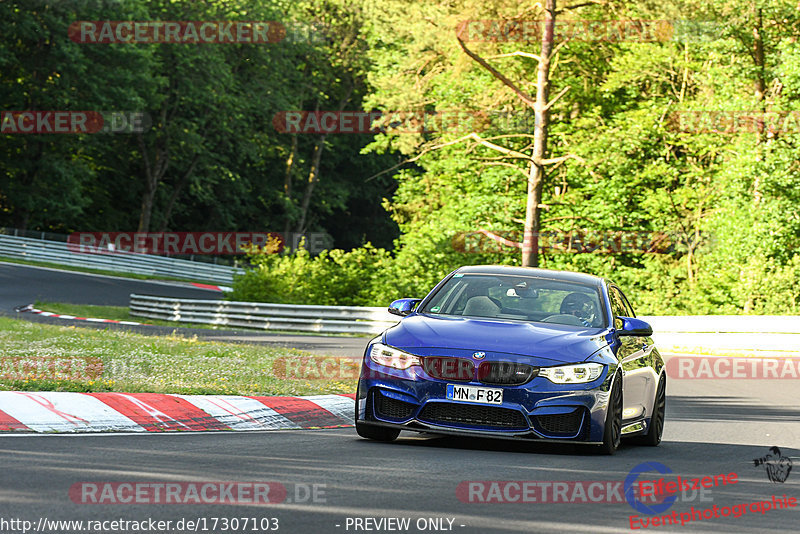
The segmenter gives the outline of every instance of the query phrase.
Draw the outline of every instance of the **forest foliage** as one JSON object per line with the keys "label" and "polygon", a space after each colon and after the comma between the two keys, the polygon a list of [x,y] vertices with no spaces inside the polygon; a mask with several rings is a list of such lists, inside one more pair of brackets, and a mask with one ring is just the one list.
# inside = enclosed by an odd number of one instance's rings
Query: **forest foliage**
{"label": "forest foliage", "polygon": [[[180,231],[217,230],[327,231],[338,248],[315,256],[305,251],[251,255],[252,270],[236,281],[232,299],[278,302],[383,306],[398,297],[421,297],[443,276],[461,264],[520,264],[519,249],[490,240],[486,233],[519,242],[525,213],[527,174],[524,160],[504,157],[481,141],[490,140],[516,152],[529,153],[532,113],[515,92],[463,52],[456,32],[466,21],[484,21],[468,47],[528,94],[535,92],[540,41],[503,31],[503,23],[543,20],[540,6],[504,0],[415,1],[397,0],[310,0],[177,2],[150,0],[138,2],[2,2],[0,24],[0,92],[5,109],[146,109],[154,126],[143,135],[1,135],[0,152],[0,225],[62,231],[143,229]],[[641,314],[800,314],[800,10],[789,0],[632,1],[578,2],[557,2],[559,27],[552,56],[548,158],[541,203],[541,232],[552,246],[540,249],[540,267],[583,271],[608,277],[622,286]],[[77,44],[64,37],[74,20],[148,20],[280,20],[290,29],[284,42],[269,45]],[[419,111],[432,120],[427,131],[387,130],[371,135],[280,133],[272,121],[281,110]],[[659,22],[656,38],[615,30],[621,22]],[[436,122],[448,113],[469,118],[447,128]],[[637,237],[633,247],[594,246]],[[161,176],[153,172],[166,157],[169,163]]]}

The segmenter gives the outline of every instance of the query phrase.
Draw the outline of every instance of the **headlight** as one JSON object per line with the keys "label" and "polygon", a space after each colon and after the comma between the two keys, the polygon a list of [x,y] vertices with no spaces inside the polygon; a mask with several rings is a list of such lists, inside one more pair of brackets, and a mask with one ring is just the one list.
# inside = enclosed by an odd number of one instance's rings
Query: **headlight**
{"label": "headlight", "polygon": [[557,384],[576,383],[585,383],[590,382],[598,378],[602,373],[605,365],[597,363],[584,363],[571,365],[554,367],[541,368],[539,372],[539,376],[544,376],[552,382]]}
{"label": "headlight", "polygon": [[420,360],[418,357],[395,348],[379,343],[374,343],[370,350],[370,359],[374,362],[378,364],[397,369],[407,369],[412,366],[421,364]]}

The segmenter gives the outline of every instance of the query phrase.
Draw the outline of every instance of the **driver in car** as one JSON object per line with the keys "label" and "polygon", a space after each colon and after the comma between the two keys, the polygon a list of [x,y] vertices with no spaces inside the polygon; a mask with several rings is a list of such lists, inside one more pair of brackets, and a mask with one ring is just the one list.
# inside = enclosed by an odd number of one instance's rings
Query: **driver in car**
{"label": "driver in car", "polygon": [[584,294],[578,292],[574,292],[567,295],[563,300],[560,307],[560,313],[574,316],[578,318],[584,326],[591,327],[597,315],[594,303],[591,298]]}

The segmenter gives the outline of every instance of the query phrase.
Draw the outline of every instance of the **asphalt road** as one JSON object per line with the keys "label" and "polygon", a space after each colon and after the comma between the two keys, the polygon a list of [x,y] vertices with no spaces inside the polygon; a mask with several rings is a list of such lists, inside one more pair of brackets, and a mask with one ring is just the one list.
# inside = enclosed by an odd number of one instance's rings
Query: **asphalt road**
{"label": "asphalt road", "polygon": [[0,263],[0,310],[12,313],[15,306],[31,303],[37,300],[78,304],[121,306],[128,306],[130,293],[169,296],[180,298],[217,298],[221,294],[216,291],[200,289],[189,285],[173,282],[162,282],[98,275],[8,263]]}
{"label": "asphalt road", "polygon": [[[641,462],[659,461],[672,471],[666,479],[738,473],[737,483],[705,491],[704,496],[688,493],[663,514],[688,512],[694,508],[726,507],[781,496],[800,498],[800,469],[794,469],[784,483],[770,483],[763,467],[755,467],[753,459],[764,456],[770,446],[780,446],[782,453],[800,465],[800,409],[797,405],[797,385],[791,381],[719,380],[673,380],[669,386],[667,425],[662,445],[656,449],[625,445],[614,457],[598,456],[581,447],[424,436],[403,433],[398,441],[388,444],[360,440],[352,429],[234,433],[0,437],[0,518],[17,518],[37,523],[41,517],[50,520],[141,520],[149,518],[173,521],[173,528],[177,520],[205,518],[209,533],[226,531],[210,529],[212,518],[279,518],[280,531],[294,534],[356,532],[354,518],[412,518],[408,530],[378,529],[374,532],[420,532],[415,522],[421,518],[447,518],[453,520],[452,530],[461,533],[510,532],[630,532],[629,515],[644,516],[626,503],[474,503],[460,501],[455,490],[462,481],[621,481]],[[69,489],[75,483],[131,482],[208,482],[279,482],[287,488],[289,503],[252,505],[162,504],[84,504],[70,500]],[[670,532],[793,532],[800,519],[800,507],[698,521],[681,526],[651,527],[647,531]],[[314,484],[318,490],[316,502],[296,502],[296,494],[303,498]]]}
{"label": "asphalt road", "polygon": [[150,326],[135,326],[78,322],[14,312],[15,307],[39,301],[95,305],[128,306],[130,293],[180,298],[213,299],[221,298],[221,292],[197,288],[183,283],[139,280],[119,277],[97,275],[0,262],[0,314],[15,317],[29,321],[101,329],[123,329],[151,335],[170,335],[174,333],[214,341],[256,344],[283,347],[292,347],[317,354],[356,358],[362,355],[368,339],[359,337],[300,335],[263,333],[251,330],[227,330]]}

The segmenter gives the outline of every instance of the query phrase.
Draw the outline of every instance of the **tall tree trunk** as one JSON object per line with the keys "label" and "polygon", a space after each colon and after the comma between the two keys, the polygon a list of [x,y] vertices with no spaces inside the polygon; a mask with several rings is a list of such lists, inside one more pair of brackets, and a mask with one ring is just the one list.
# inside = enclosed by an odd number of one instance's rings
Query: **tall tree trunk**
{"label": "tall tree trunk", "polygon": [[149,154],[142,134],[138,132],[137,137],[144,164],[145,178],[145,189],[142,196],[140,215],[140,219],[137,232],[148,232],[150,227],[154,200],[157,189],[165,174],[169,164],[169,157],[167,149],[163,149],[158,146],[158,140],[154,152],[154,160],[151,165]]}
{"label": "tall tree trunk", "polygon": [[534,109],[535,119],[533,151],[528,177],[527,188],[526,216],[525,220],[522,253],[522,266],[529,267],[537,267],[539,263],[540,206],[542,194],[544,175],[544,166],[541,161],[545,158],[546,151],[549,117],[548,103],[550,83],[550,65],[553,48],[555,18],[556,14],[556,0],[545,0],[545,22],[542,35],[540,56],[538,66],[536,100]]}
{"label": "tall tree trunk", "polygon": [[140,209],[140,218],[137,230],[137,232],[142,233],[149,232],[149,227],[152,216],[152,210],[154,199],[154,190],[148,187],[142,197]]}
{"label": "tall tree trunk", "polygon": [[165,100],[160,109],[159,116],[161,127],[165,129],[163,139],[155,136],[153,160],[152,164],[143,133],[136,133],[137,140],[143,161],[145,176],[145,189],[142,196],[138,232],[148,232],[150,228],[154,200],[157,189],[167,171],[169,164],[169,135],[166,130],[168,118],[167,100]]}
{"label": "tall tree trunk", "polygon": [[[292,134],[291,151],[286,163],[286,171],[284,183],[284,193],[289,206],[292,202],[292,197],[293,175],[298,146],[298,141],[297,134]],[[288,234],[291,228],[291,222],[288,210],[287,211],[286,218],[283,231],[284,235],[284,239],[288,239]]]}
{"label": "tall tree trunk", "polygon": [[[301,204],[301,217],[296,227],[296,232],[301,234],[305,232],[306,228],[308,212],[313,191],[319,179],[320,171],[320,163],[325,140],[328,134],[322,134],[315,145],[306,189]],[[349,100],[355,87],[355,82],[351,79],[348,89],[339,101],[338,112],[341,113]],[[319,103],[315,107],[315,112],[319,112]]]}
{"label": "tall tree trunk", "polygon": [[[41,170],[41,160],[44,153],[44,142],[34,138],[32,142],[36,145],[34,161],[34,170],[22,173],[21,183],[26,189],[30,190],[34,188]],[[27,231],[31,215],[31,210],[27,207],[19,207],[14,209],[14,223],[15,227],[23,232]],[[30,153],[28,141],[25,141],[26,147],[24,153]]]}
{"label": "tall tree trunk", "polygon": [[314,151],[312,157],[311,167],[309,172],[308,181],[301,205],[301,214],[300,219],[296,227],[296,232],[300,234],[304,233],[307,220],[307,216],[313,191],[319,179],[319,171],[322,153],[324,148],[324,141],[328,134],[324,134],[319,136],[318,140],[314,147]]}
{"label": "tall tree trunk", "polygon": [[191,163],[188,169],[174,187],[163,216],[162,223],[159,231],[163,233],[167,228],[171,217],[171,213],[178,198],[182,190],[191,178],[201,154],[196,154]]}
{"label": "tall tree trunk", "polygon": [[[756,142],[755,160],[758,164],[763,160],[764,144],[766,134],[763,116],[766,110],[765,101],[766,86],[765,77],[765,62],[763,36],[763,24],[762,9],[758,6],[756,1],[752,3],[753,18],[753,42],[752,57],[756,71],[756,78],[754,82],[754,95],[760,114],[758,121],[758,130],[756,134]],[[758,207],[762,200],[760,166],[757,165],[753,185],[753,206]],[[754,295],[750,291],[743,305],[743,313],[747,314],[751,312],[754,305]]]}
{"label": "tall tree trunk", "polygon": [[[756,78],[754,82],[754,94],[758,107],[758,111],[763,114],[766,110],[765,103],[766,82],[765,81],[765,63],[763,37],[763,29],[762,10],[754,1],[753,6],[754,25],[753,28],[753,45],[752,56],[754,64],[756,68]],[[758,118],[758,130],[756,138],[756,161],[759,162],[763,160],[763,148],[762,143],[764,142],[765,130],[763,115]],[[761,190],[760,177],[758,170],[754,179],[753,190],[753,204],[757,206],[760,202],[762,197]]]}

